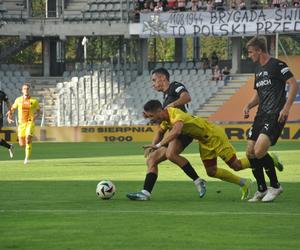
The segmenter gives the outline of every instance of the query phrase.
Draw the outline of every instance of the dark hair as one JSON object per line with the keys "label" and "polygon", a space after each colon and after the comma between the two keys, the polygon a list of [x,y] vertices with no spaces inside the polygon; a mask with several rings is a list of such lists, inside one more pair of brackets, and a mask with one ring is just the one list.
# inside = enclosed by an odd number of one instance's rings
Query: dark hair
{"label": "dark hair", "polygon": [[152,72],[152,76],[154,74],[161,74],[165,76],[168,81],[169,81],[170,75],[167,69],[163,68],[156,68],[158,69],[154,69]]}
{"label": "dark hair", "polygon": [[267,42],[265,37],[261,36],[256,36],[254,37],[250,40],[248,42],[246,46],[248,47],[246,48],[251,47],[249,46],[256,48],[254,49],[259,49],[263,52],[266,53],[267,51]]}
{"label": "dark hair", "polygon": [[27,86],[30,90],[30,84],[26,82],[22,84],[22,88],[24,86]]}
{"label": "dark hair", "polygon": [[144,106],[144,111],[148,112],[152,112],[158,110],[158,109],[162,109],[162,105],[160,101],[158,100],[151,100],[147,102]]}

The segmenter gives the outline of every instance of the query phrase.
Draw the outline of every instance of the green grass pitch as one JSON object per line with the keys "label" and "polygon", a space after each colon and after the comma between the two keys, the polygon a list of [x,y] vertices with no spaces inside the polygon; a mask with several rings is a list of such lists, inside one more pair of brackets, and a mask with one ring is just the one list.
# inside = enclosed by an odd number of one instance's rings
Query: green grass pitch
{"label": "green grass pitch", "polygon": [[[34,143],[33,148],[33,159],[29,166],[24,166],[22,161],[24,153],[16,144],[15,160],[8,160],[8,154],[4,148],[0,148],[0,249],[82,249],[86,250],[95,249],[131,249],[194,249],[213,250],[217,249],[244,250],[277,250],[300,249],[300,194],[300,142],[280,142],[272,150],[277,151],[285,164],[285,171],[277,173],[285,191],[275,202],[266,204],[261,203],[253,204],[240,200],[240,192],[237,186],[207,177],[198,156],[196,143],[189,147],[185,154],[200,175],[208,181],[206,197],[202,199],[198,198],[193,184],[182,172],[179,168],[168,162],[161,164],[158,182],[154,189],[151,202],[139,202],[129,201],[125,196],[127,192],[139,190],[142,186],[146,168],[140,143]],[[103,179],[110,179],[116,184],[117,192],[113,199],[106,201],[97,198],[95,192],[96,184]],[[243,156],[246,142],[234,143],[239,155]],[[253,178],[250,169],[236,173],[241,176]],[[219,161],[219,166],[226,167],[223,162]]]}

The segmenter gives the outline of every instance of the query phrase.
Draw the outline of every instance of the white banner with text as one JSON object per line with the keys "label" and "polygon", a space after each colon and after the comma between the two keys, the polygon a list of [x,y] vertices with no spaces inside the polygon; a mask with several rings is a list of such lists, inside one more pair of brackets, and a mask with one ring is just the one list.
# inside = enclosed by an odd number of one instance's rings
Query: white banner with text
{"label": "white banner with text", "polygon": [[130,28],[131,35],[138,35],[141,37],[160,36],[165,37],[171,36],[175,37],[194,36],[247,36],[259,34],[265,35],[279,33],[289,33],[300,32],[300,8],[285,8],[279,9],[276,8],[272,9],[246,10],[213,11],[211,12],[178,12],[172,13],[168,12],[156,13],[140,13],[140,23]]}

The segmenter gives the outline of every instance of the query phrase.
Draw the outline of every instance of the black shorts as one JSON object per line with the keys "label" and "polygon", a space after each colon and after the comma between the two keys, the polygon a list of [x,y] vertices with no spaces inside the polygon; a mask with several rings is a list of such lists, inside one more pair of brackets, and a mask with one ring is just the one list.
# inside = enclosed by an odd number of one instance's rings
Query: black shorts
{"label": "black shorts", "polygon": [[264,115],[260,115],[255,117],[254,122],[252,126],[249,130],[248,132],[247,139],[251,140],[256,141],[260,134],[265,134],[270,138],[271,144],[271,145],[275,145],[277,141],[280,136],[285,125],[285,121],[284,123],[279,123],[278,120],[279,114],[273,114],[271,115],[268,114]]}
{"label": "black shorts", "polygon": [[3,117],[0,117],[0,130],[3,126]]}
{"label": "black shorts", "polygon": [[184,150],[188,145],[192,143],[193,139],[193,138],[187,135],[180,134],[178,137],[178,138],[181,143]]}

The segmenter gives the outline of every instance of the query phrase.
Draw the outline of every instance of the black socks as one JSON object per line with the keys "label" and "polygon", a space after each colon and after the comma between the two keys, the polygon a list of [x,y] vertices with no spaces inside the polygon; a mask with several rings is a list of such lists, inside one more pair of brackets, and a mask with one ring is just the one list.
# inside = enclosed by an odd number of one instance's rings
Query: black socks
{"label": "black socks", "polygon": [[194,181],[198,179],[199,177],[195,170],[191,165],[189,162],[184,166],[183,165],[182,169],[185,173],[188,176]]}
{"label": "black socks", "polygon": [[157,174],[155,173],[149,172],[151,173],[147,173],[147,174],[144,181],[144,190],[149,191],[147,192],[151,193],[157,179]]}
{"label": "black socks", "polygon": [[256,158],[252,159],[249,159],[250,165],[251,163],[252,172],[257,182],[258,190],[258,191],[263,192],[267,190],[267,187],[264,175],[263,168],[260,163],[260,161]]}
{"label": "black socks", "polygon": [[272,158],[269,154],[266,154],[263,158],[259,159],[259,161],[264,168],[266,173],[270,180],[270,186],[274,188],[279,188],[280,185],[278,181],[274,165],[274,162]]}

